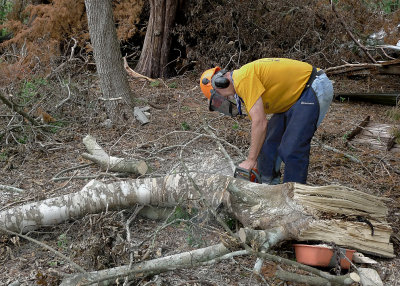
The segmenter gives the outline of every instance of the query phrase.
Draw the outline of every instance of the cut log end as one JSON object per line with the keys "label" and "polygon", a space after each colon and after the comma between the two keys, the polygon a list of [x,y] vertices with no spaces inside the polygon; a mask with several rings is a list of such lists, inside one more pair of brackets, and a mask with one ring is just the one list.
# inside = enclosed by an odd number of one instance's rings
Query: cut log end
{"label": "cut log end", "polygon": [[361,280],[359,275],[357,273],[353,272],[351,273],[349,274],[351,275],[349,275],[351,279],[355,282],[360,282],[360,280]]}
{"label": "cut log end", "polygon": [[137,166],[137,168],[138,174],[143,175],[147,173],[148,169],[148,167],[145,161],[138,161]]}

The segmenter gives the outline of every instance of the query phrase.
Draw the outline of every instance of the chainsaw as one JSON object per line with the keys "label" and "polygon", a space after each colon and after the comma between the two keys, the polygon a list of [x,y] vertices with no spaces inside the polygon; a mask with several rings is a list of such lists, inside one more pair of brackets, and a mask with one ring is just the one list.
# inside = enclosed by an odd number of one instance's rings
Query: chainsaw
{"label": "chainsaw", "polygon": [[254,168],[252,169],[251,170],[240,167],[236,167],[234,173],[234,177],[236,178],[261,184],[261,178],[259,174],[257,169]]}

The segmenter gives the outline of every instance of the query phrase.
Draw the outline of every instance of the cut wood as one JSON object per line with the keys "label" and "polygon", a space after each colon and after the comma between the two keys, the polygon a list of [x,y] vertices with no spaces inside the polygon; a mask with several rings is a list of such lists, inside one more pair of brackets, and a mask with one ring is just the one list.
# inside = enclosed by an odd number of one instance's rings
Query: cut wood
{"label": "cut wood", "polygon": [[379,275],[375,269],[369,268],[359,268],[358,270],[361,280],[361,285],[364,286],[382,286],[384,285]]}
{"label": "cut wood", "polygon": [[[216,208],[222,204],[227,207],[229,212],[248,228],[270,231],[274,244],[283,240],[293,240],[328,241],[367,253],[390,258],[394,257],[393,246],[390,242],[391,229],[386,220],[388,211],[382,198],[373,196],[347,187],[337,186],[314,187],[298,184],[289,183],[273,186],[253,183],[221,175],[196,174],[193,178],[198,186],[205,192],[205,199],[212,208]],[[0,225],[12,231],[26,231],[45,225],[60,223],[72,218],[78,218],[90,213],[98,213],[107,209],[120,209],[136,204],[166,207],[189,204],[193,207],[201,209],[203,205],[198,193],[187,176],[178,174],[164,177],[121,181],[105,184],[95,180],[88,183],[80,192],[12,208],[0,213]],[[354,216],[363,216],[371,222],[374,228],[374,235],[371,235],[371,229],[368,224],[356,220]]]}
{"label": "cut wood", "polygon": [[359,144],[368,145],[373,148],[376,149],[394,152],[400,151],[400,145],[395,143],[394,137],[392,134],[392,130],[396,127],[390,124],[383,124],[370,122],[364,127],[363,127],[362,131],[351,140],[352,144]]}
{"label": "cut wood", "polygon": [[144,125],[150,122],[149,120],[143,111],[143,109],[138,107],[134,107],[134,115],[137,120],[141,122],[142,125]]}
{"label": "cut wood", "polygon": [[351,140],[352,139],[363,130],[364,127],[367,126],[370,121],[370,116],[368,116],[359,124],[358,124],[356,128],[352,130],[346,138],[347,140]]}
{"label": "cut wood", "polygon": [[83,142],[90,154],[84,153],[82,155],[84,158],[94,162],[100,166],[103,170],[115,172],[129,173],[133,173],[139,175],[143,175],[147,172],[148,168],[147,164],[143,161],[132,160],[114,157],[108,155],[96,141],[94,137],[87,135],[83,140]]}

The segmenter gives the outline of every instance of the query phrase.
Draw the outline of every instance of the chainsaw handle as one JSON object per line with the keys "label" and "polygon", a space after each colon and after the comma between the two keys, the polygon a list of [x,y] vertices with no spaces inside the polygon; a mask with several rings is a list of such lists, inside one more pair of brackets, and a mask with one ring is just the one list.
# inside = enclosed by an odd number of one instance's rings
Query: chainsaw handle
{"label": "chainsaw handle", "polygon": [[234,177],[237,178],[238,178],[261,184],[261,178],[259,174],[257,169],[254,168],[250,170],[237,166],[234,172]]}
{"label": "chainsaw handle", "polygon": [[[258,170],[253,168],[251,171],[251,181],[257,183],[261,184],[262,183],[260,174],[259,174]],[[253,178],[253,174],[254,176],[254,181]]]}

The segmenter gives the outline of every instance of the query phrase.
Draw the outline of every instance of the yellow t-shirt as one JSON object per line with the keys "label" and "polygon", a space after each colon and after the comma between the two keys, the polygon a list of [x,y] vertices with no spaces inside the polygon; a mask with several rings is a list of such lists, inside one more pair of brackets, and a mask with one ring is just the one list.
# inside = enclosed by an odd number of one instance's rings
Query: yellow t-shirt
{"label": "yellow t-shirt", "polygon": [[239,69],[234,71],[232,76],[236,93],[243,99],[248,115],[251,108],[261,95],[264,107],[265,114],[280,113],[287,111],[299,98],[312,72],[312,67],[310,64],[295,60],[280,58],[263,58],[247,64],[243,66]]}

